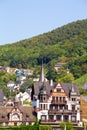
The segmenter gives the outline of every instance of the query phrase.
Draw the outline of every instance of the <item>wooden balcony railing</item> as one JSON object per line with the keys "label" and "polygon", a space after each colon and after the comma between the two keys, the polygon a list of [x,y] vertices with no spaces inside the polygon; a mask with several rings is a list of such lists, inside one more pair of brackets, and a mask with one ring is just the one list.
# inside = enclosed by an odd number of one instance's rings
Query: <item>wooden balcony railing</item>
{"label": "wooden balcony railing", "polygon": [[[63,122],[68,122],[70,121],[69,120],[62,120],[64,121],[60,120],[56,120],[51,119],[47,120],[41,120],[40,123],[45,124],[57,124]],[[76,121],[71,121],[70,122],[75,123],[78,123],[78,121],[74,120]]]}
{"label": "wooden balcony railing", "polygon": [[66,104],[66,101],[64,100],[52,100],[52,102],[50,103],[55,104]]}
{"label": "wooden balcony railing", "polygon": [[76,114],[77,112],[75,109],[74,111],[68,110],[49,110],[48,113],[51,114]]}

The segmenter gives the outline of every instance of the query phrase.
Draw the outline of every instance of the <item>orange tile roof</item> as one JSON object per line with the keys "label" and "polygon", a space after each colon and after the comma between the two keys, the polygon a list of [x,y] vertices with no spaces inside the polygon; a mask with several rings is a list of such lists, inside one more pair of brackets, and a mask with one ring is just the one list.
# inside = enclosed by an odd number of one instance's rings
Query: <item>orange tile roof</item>
{"label": "orange tile roof", "polygon": [[10,70],[14,71],[15,70],[17,69],[15,68],[10,68]]}

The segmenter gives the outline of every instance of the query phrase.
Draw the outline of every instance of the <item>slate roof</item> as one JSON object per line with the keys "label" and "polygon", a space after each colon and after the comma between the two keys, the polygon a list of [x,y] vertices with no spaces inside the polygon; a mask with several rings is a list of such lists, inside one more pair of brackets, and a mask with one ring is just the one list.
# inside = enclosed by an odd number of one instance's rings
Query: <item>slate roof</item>
{"label": "slate roof", "polygon": [[[33,87],[32,88],[32,97],[33,95],[33,94],[37,96],[39,96],[39,95],[42,89],[44,92],[44,88],[47,93],[49,97],[50,96],[50,92],[55,88],[58,83],[53,83],[53,85],[51,85],[49,81],[45,81],[44,73],[43,62],[42,64],[40,76],[40,78],[38,82],[35,82]],[[69,96],[71,91],[72,91],[72,86],[73,88],[73,89],[76,93],[76,95],[80,95],[78,89],[78,87],[73,83],[60,83],[62,87],[65,91],[68,96]]]}
{"label": "slate roof", "polygon": [[33,111],[34,113],[33,107],[29,107],[25,106],[26,107],[20,107],[21,112],[22,110],[23,116],[23,121],[27,121],[25,120],[31,121],[35,121],[36,116],[35,118]]}
{"label": "slate roof", "polygon": [[[33,107],[31,106],[32,107],[24,106],[20,106],[19,109],[21,111],[23,116],[22,117],[22,122],[27,122],[25,121],[33,122],[37,119],[36,118],[33,113]],[[1,108],[0,106],[0,123],[5,122],[9,122],[9,113],[12,111],[13,107],[6,107],[2,106]]]}
{"label": "slate roof", "polygon": [[[44,85],[46,90],[46,91],[49,97],[51,90],[53,90],[55,88],[58,83],[54,83],[54,84],[52,87],[49,82],[39,82],[39,81],[35,83],[34,84],[33,88],[34,86],[34,95],[37,95],[38,96],[40,92],[40,90]],[[71,93],[72,88],[73,86],[73,88],[76,93],[76,95],[80,95],[79,92],[77,85],[73,83],[61,83],[61,85],[64,90],[69,97],[70,91]]]}
{"label": "slate roof", "polygon": [[43,85],[43,82],[41,82],[37,81],[39,82],[34,83],[34,94],[38,96],[40,91],[43,86],[44,85],[47,93],[49,96],[51,89],[52,91],[52,85],[51,87],[49,82],[44,82],[44,83]]}
{"label": "slate roof", "polygon": [[79,97],[80,94],[78,88],[78,86],[76,84],[72,83],[61,83],[62,88],[64,89],[68,96],[69,96],[69,94],[72,90],[72,86],[74,90]]}

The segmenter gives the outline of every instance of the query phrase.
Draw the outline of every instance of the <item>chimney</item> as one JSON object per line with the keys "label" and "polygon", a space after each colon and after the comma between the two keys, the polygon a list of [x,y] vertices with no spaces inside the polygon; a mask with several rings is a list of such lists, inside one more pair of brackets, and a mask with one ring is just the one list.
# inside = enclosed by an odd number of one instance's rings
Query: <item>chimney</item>
{"label": "chimney", "polygon": [[50,85],[51,86],[53,86],[53,80],[51,78]]}
{"label": "chimney", "polygon": [[74,92],[76,91],[74,91],[73,82],[72,85],[71,91]]}

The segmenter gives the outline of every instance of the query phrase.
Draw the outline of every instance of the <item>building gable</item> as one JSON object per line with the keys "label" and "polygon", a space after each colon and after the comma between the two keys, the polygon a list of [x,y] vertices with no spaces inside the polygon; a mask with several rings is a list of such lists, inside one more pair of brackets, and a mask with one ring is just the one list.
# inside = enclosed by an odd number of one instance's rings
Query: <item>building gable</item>
{"label": "building gable", "polygon": [[57,83],[54,88],[52,92],[52,96],[67,96],[67,95],[64,89],[60,83]]}
{"label": "building gable", "polygon": [[22,112],[17,108],[13,108],[10,113],[9,120],[10,121],[22,121]]}

